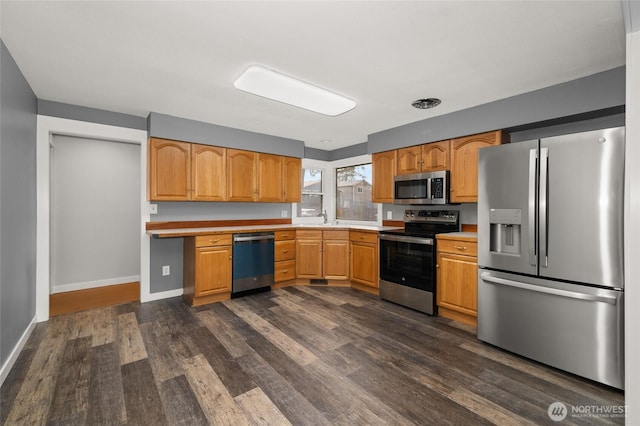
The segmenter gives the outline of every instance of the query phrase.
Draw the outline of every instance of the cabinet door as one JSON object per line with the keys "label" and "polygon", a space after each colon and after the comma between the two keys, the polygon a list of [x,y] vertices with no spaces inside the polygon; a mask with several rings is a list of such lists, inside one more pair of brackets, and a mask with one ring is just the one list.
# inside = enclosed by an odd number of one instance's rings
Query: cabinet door
{"label": "cabinet door", "polygon": [[503,142],[504,137],[501,131],[496,131],[455,139],[451,141],[451,156],[450,175],[451,179],[450,192],[450,201],[455,203],[470,202],[477,202],[478,190],[477,175],[478,177],[478,150],[481,148],[499,144]]}
{"label": "cabinet door", "polygon": [[403,148],[397,150],[397,164],[396,171],[398,175],[407,174],[417,173],[421,172],[421,146],[410,146],[412,147]]}
{"label": "cabinet door", "polygon": [[282,156],[269,154],[259,153],[256,156],[256,183],[257,195],[255,201],[264,202],[281,202],[283,197],[283,181],[282,177],[283,169],[283,161]]}
{"label": "cabinet door", "polygon": [[218,293],[231,292],[232,276],[232,258],[231,260],[232,248],[229,246],[217,246],[213,247],[204,247],[196,248],[195,264],[195,284],[194,297],[200,297]]}
{"label": "cabinet door", "polygon": [[323,276],[327,279],[336,279],[345,280],[349,279],[349,240],[323,240]]}
{"label": "cabinet door", "polygon": [[301,172],[301,158],[283,157],[283,202],[288,203],[301,201],[301,183],[302,179]]}
{"label": "cabinet door", "polygon": [[437,258],[437,301],[439,306],[458,311],[473,316],[477,316],[477,262],[475,257],[446,254],[438,253]]}
{"label": "cabinet door", "polygon": [[445,170],[449,170],[450,152],[450,141],[442,141],[422,145],[422,171],[425,172]]}
{"label": "cabinet door", "polygon": [[377,203],[393,203],[394,197],[394,184],[393,179],[396,173],[397,151],[393,150],[372,154],[372,202]]}
{"label": "cabinet door", "polygon": [[352,270],[351,279],[356,282],[378,288],[378,253],[377,244],[373,244],[353,242],[351,244],[351,266]]}
{"label": "cabinet door", "polygon": [[190,145],[192,144],[155,138],[151,138],[149,142],[148,151],[148,168],[149,172],[148,183],[148,199],[152,201],[163,201],[190,200],[190,195],[191,172],[190,170]]}
{"label": "cabinet door", "polygon": [[255,152],[232,149],[227,149],[227,189],[228,201],[254,201],[256,195],[255,192]]}
{"label": "cabinet door", "polygon": [[312,240],[298,239],[296,242],[296,276],[299,278],[322,278],[322,240]]}
{"label": "cabinet door", "polygon": [[226,149],[207,145],[191,144],[191,189],[192,187],[191,199],[201,201],[226,201]]}

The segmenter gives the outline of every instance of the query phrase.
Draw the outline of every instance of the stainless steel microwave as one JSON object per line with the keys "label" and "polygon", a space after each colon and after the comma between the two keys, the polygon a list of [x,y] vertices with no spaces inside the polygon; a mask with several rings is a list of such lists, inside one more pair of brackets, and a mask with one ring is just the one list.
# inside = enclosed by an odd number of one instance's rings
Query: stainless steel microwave
{"label": "stainless steel microwave", "polygon": [[438,171],[434,172],[429,172],[394,176],[394,204],[416,205],[441,204],[448,204],[449,198],[449,171]]}

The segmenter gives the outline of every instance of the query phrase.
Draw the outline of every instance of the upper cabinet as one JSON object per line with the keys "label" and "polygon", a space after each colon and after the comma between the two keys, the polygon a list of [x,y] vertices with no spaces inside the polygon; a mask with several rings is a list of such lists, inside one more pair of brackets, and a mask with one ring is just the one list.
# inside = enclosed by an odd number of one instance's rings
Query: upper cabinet
{"label": "upper cabinet", "polygon": [[451,141],[450,188],[450,203],[460,203],[477,202],[478,194],[478,151],[480,148],[507,143],[509,139],[507,135],[501,131],[495,131],[454,139]]}
{"label": "upper cabinet", "polygon": [[278,202],[282,201],[283,195],[283,172],[282,174],[283,161],[282,157],[277,155],[258,153],[256,156],[256,201],[265,202]]}
{"label": "upper cabinet", "polygon": [[450,141],[442,141],[422,145],[421,160],[421,171],[426,172],[446,170],[449,170],[450,160]]}
{"label": "upper cabinet", "polygon": [[191,143],[181,142],[150,137],[148,149],[148,200],[153,201],[241,201],[280,202],[299,202],[301,195],[301,159],[297,158]]}
{"label": "upper cabinet", "polygon": [[302,170],[301,165],[301,159],[292,157],[283,157],[282,170],[282,179],[283,197],[281,201],[286,203],[297,202],[301,202],[301,184],[302,180],[301,175]]}
{"label": "upper cabinet", "polygon": [[226,155],[226,149],[207,145],[191,144],[191,200],[204,201],[223,201],[227,199],[226,190],[227,192]]}
{"label": "upper cabinet", "polygon": [[494,131],[445,141],[429,143],[372,154],[373,176],[373,202],[386,203],[394,203],[394,190],[393,177],[398,175],[446,170],[450,170],[450,203],[476,203],[477,199],[478,149],[485,147],[509,142],[509,135],[501,131]]}
{"label": "upper cabinet", "polygon": [[191,144],[163,139],[151,138],[149,142],[148,151],[148,196],[149,200],[168,201],[190,200],[191,180]]}
{"label": "upper cabinet", "polygon": [[227,149],[227,163],[228,201],[253,201],[256,197],[256,179],[255,164],[256,152],[233,149]]}
{"label": "upper cabinet", "polygon": [[394,197],[394,186],[393,179],[396,173],[397,151],[393,150],[372,154],[372,202],[379,203],[393,203]]}

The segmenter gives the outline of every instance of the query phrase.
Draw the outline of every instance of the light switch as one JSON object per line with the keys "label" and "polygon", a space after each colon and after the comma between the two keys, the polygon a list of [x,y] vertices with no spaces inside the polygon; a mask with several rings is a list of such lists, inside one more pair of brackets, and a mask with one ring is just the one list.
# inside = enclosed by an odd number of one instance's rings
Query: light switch
{"label": "light switch", "polygon": [[150,204],[149,209],[149,213],[152,214],[157,214],[157,204]]}

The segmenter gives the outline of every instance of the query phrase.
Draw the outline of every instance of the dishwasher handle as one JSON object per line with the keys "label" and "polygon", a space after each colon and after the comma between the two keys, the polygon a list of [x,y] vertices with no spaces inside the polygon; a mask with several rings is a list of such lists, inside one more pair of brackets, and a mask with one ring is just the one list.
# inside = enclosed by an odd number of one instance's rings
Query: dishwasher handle
{"label": "dishwasher handle", "polygon": [[233,242],[245,242],[258,241],[271,240],[275,239],[275,238],[274,234],[249,235],[246,235],[241,234],[237,235],[233,235]]}

